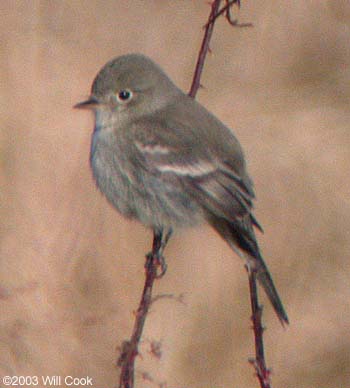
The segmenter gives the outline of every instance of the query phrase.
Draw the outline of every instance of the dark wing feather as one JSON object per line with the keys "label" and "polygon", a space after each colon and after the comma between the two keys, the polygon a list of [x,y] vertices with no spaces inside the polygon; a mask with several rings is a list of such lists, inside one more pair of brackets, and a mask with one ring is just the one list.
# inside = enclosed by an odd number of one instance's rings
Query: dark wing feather
{"label": "dark wing feather", "polygon": [[243,180],[235,174],[231,172],[231,173],[219,166],[216,171],[199,180],[195,178],[191,182],[193,186],[195,186],[198,194],[202,191],[202,197],[207,205],[216,215],[221,217],[230,222],[243,217],[248,214],[251,221],[261,232],[262,230],[253,213],[253,204],[254,194],[251,187],[247,186]]}
{"label": "dark wing feather", "polygon": [[[191,149],[192,143],[187,145],[185,137],[172,142],[168,137],[150,135],[146,138],[136,137],[135,145],[140,166],[147,169],[154,174],[159,175],[159,179],[175,182],[182,185],[187,192],[196,198],[200,199],[202,207],[229,222],[237,221],[248,214],[253,224],[262,231],[261,227],[252,213],[254,194],[251,182],[247,176],[241,177],[226,164],[217,159],[217,155],[212,155],[206,150],[201,152]],[[156,133],[164,133],[164,129]],[[153,129],[156,123],[152,122]]]}

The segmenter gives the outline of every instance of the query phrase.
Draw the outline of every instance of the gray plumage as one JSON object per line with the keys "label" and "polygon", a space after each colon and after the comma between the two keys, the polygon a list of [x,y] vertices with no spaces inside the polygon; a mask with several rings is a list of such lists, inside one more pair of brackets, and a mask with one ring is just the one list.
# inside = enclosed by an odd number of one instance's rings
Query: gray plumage
{"label": "gray plumage", "polygon": [[199,103],[182,92],[155,63],[143,55],[129,54],[112,60],[105,65],[94,80],[90,99],[77,105],[78,108],[89,108],[95,110],[96,122],[92,137],[90,162],[97,185],[114,207],[127,218],[133,218],[156,231],[194,225],[204,222],[209,223],[248,264],[257,270],[257,276],[266,292],[281,322],[288,322],[287,316],[259,250],[253,227],[261,229],[252,212],[254,195],[253,184],[247,173],[243,153],[239,142],[229,129]]}

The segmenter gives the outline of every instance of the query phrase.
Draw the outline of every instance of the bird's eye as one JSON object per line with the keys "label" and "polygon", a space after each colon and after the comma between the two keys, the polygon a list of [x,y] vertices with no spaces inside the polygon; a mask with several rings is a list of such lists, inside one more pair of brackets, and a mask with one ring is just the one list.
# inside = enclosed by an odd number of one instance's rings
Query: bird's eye
{"label": "bird's eye", "polygon": [[133,94],[130,90],[126,89],[124,89],[117,92],[117,100],[122,103],[128,102],[128,101],[132,99]]}

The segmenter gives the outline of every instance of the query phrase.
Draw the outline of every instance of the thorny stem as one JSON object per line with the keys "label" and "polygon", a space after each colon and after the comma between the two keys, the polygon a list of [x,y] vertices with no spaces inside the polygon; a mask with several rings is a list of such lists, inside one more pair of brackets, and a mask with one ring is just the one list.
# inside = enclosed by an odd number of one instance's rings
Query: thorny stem
{"label": "thorny stem", "polygon": [[226,20],[233,26],[236,27],[253,27],[252,23],[238,23],[238,19],[233,19],[231,12],[232,7],[235,3],[239,8],[240,6],[240,0],[225,0],[225,6],[223,6],[216,14],[215,13],[211,19],[210,17],[206,25],[206,26],[214,22],[217,18],[225,13]]}
{"label": "thorny stem", "polygon": [[212,35],[217,14],[220,6],[221,0],[214,0],[211,7],[211,12],[209,16],[208,22],[205,27],[205,31],[198,57],[191,87],[189,93],[189,97],[195,98],[197,92],[200,87],[200,80],[203,69],[206,56],[209,50],[209,43]]}
{"label": "thorny stem", "polygon": [[220,10],[220,5],[222,0],[213,0],[211,7],[211,11],[209,16],[208,21],[205,25],[205,31],[198,57],[191,87],[189,93],[188,93],[190,97],[195,98],[199,88],[201,87],[200,80],[202,73],[206,56],[210,48],[209,44],[217,18],[225,13],[227,21],[232,25],[238,27],[244,27],[251,26],[251,23],[243,24],[239,24],[237,20],[233,20],[230,11],[232,6],[236,3],[239,8],[240,6],[240,0],[225,0],[225,5]]}
{"label": "thorny stem", "polygon": [[[256,275],[254,271],[250,271],[247,266],[249,278],[250,294],[252,313],[252,318],[255,342],[255,348],[256,358],[250,361],[254,367],[260,383],[260,388],[271,388],[270,381],[270,372],[266,365],[264,353],[263,337],[262,314],[262,309],[259,305],[256,281]],[[240,5],[240,0],[225,0],[225,6],[220,9],[221,0],[213,0],[211,8],[211,12],[209,16],[208,21],[205,26],[205,32],[198,58],[192,84],[189,94],[192,98],[195,98],[197,92],[201,85],[200,80],[203,69],[206,56],[209,50],[210,52],[209,44],[214,28],[214,24],[218,17],[224,14],[227,20],[232,26],[241,27],[249,27],[253,25],[251,23],[243,24],[238,24],[237,20],[232,19],[231,8],[234,4]]]}
{"label": "thorny stem", "polygon": [[259,305],[257,288],[256,279],[256,271],[248,266],[247,264],[246,268],[248,273],[251,305],[252,315],[251,319],[253,323],[253,327],[255,342],[255,359],[249,359],[250,363],[254,366],[261,388],[271,388],[270,379],[270,370],[266,366],[264,351],[263,337],[263,333],[264,329],[262,325],[262,306]]}
{"label": "thorny stem", "polygon": [[[138,348],[141,338],[145,322],[149,308],[152,302],[152,291],[154,280],[158,277],[157,272],[158,267],[163,266],[161,255],[166,243],[166,241],[162,243],[163,232],[154,232],[152,252],[149,253],[146,257],[145,271],[146,275],[144,287],[141,299],[136,313],[133,332],[130,340],[123,343],[120,356],[118,360],[118,364],[121,368],[121,371],[119,383],[119,388],[134,388],[134,370],[135,358],[138,354]],[[166,240],[171,236],[169,235]]]}

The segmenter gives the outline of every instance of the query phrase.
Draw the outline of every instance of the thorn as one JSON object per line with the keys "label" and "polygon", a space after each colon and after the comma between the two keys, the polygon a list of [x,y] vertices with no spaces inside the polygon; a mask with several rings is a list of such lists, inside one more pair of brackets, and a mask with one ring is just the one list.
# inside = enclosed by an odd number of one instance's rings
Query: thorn
{"label": "thorn", "polygon": [[121,345],[117,347],[117,349],[120,353],[119,357],[117,361],[117,366],[120,367],[124,364],[131,349],[131,345],[130,341],[124,340]]}
{"label": "thorn", "polygon": [[142,373],[141,371],[141,378],[146,381],[151,382],[151,383],[154,382],[153,378],[151,376],[148,372],[143,371]]}
{"label": "thorn", "polygon": [[154,340],[150,342],[150,349],[149,353],[155,357],[155,358],[160,359],[161,359],[162,355],[162,343],[159,341]]}
{"label": "thorn", "polygon": [[248,358],[248,361],[249,363],[254,365],[256,363],[256,359],[254,358]]}

